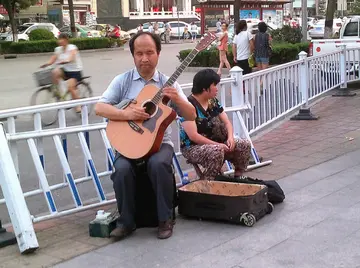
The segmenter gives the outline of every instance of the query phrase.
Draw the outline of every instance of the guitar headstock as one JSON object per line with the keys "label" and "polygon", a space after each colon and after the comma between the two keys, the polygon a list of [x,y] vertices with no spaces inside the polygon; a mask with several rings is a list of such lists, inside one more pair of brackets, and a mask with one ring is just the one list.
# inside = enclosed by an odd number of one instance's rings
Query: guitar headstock
{"label": "guitar headstock", "polygon": [[216,35],[210,32],[206,32],[208,33],[205,33],[203,37],[202,37],[200,41],[196,46],[196,50],[201,51],[206,49],[213,41],[217,39]]}

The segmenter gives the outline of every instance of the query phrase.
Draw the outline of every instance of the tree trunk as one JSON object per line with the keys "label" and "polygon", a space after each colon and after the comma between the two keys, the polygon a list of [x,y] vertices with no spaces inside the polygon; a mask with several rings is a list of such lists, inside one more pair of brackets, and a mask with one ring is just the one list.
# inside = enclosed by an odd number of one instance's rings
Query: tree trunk
{"label": "tree trunk", "polygon": [[73,0],[68,0],[69,9],[70,23],[70,27],[73,39],[77,37],[77,33],[75,25],[74,15],[74,11]]}
{"label": "tree trunk", "polygon": [[[233,5],[234,11],[234,29],[236,29],[236,25],[238,21],[239,23],[240,17],[240,8],[241,0],[235,0],[234,3],[234,7]],[[235,30],[234,31],[235,33]]]}
{"label": "tree trunk", "polygon": [[325,28],[324,38],[327,39],[331,38],[333,35],[333,22],[336,5],[336,0],[328,0],[328,3],[326,11]]}
{"label": "tree trunk", "polygon": [[4,5],[3,5],[6,10],[7,10],[11,27],[13,37],[13,41],[16,42],[18,41],[17,30],[14,15],[15,14],[13,4],[11,1],[4,1]]}

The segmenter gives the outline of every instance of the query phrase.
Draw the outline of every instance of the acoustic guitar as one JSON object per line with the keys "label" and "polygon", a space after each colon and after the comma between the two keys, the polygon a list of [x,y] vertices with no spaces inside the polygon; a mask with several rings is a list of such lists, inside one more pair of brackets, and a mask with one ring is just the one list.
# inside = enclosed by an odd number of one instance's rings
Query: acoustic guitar
{"label": "acoustic guitar", "polygon": [[162,92],[163,88],[172,86],[185,69],[200,51],[204,50],[216,39],[215,35],[209,32],[204,36],[188,56],[184,59],[180,65],[166,82],[160,89],[153,85],[148,85],[143,88],[137,97],[134,102],[130,103],[125,109],[133,107],[144,107],[146,112],[150,115],[150,118],[144,121],[118,121],[110,120],[106,130],[107,136],[112,146],[121,154],[125,157],[131,159],[138,159],[149,156],[159,151],[166,128],[176,119],[176,113],[171,107],[167,106],[169,100],[162,97]]}

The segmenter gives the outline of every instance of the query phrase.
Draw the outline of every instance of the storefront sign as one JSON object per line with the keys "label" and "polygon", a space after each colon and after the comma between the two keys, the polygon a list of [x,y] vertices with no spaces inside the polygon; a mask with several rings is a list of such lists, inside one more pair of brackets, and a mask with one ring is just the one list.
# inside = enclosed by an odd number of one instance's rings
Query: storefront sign
{"label": "storefront sign", "polygon": [[240,19],[260,19],[260,11],[258,10],[240,10]]}
{"label": "storefront sign", "polygon": [[283,23],[283,11],[281,10],[268,10],[264,9],[262,13],[262,20],[265,22],[271,27],[271,25],[275,25],[277,27],[281,27]]}

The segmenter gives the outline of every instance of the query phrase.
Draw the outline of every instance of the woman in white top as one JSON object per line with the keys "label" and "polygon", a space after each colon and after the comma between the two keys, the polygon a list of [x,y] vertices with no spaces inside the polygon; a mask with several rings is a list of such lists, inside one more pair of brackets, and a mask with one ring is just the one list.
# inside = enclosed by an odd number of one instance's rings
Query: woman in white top
{"label": "woman in white top", "polygon": [[196,41],[197,36],[198,32],[198,26],[194,23],[196,22],[192,22],[191,25],[191,32],[192,42]]}
{"label": "woman in white top", "polygon": [[254,50],[254,42],[253,37],[251,33],[247,31],[247,24],[245,20],[240,20],[236,26],[236,36],[234,37],[233,44],[232,53],[233,51],[233,59],[234,61],[237,65],[238,66],[243,69],[243,73],[244,75],[250,73],[252,71],[249,65],[249,64],[248,60],[251,54]]}
{"label": "woman in white top", "polygon": [[[72,99],[79,99],[78,95],[76,91],[77,85],[82,79],[82,72],[83,68],[82,63],[78,49],[75,45],[69,43],[69,38],[67,34],[61,33],[58,38],[58,42],[59,46],[55,48],[55,54],[50,58],[49,62],[39,67],[43,68],[49,66],[55,63],[60,66],[53,70],[53,84],[58,85],[61,79],[67,81],[68,89],[72,96]],[[76,107],[76,112],[81,112],[81,106]]]}

